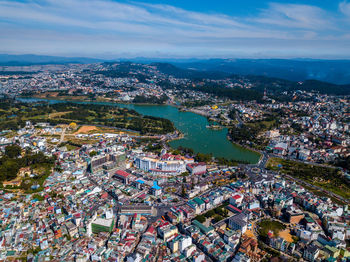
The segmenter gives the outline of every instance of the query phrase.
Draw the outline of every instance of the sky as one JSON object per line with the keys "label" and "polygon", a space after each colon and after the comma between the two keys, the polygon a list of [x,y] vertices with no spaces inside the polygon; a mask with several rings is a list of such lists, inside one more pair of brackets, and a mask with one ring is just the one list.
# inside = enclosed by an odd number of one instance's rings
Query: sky
{"label": "sky", "polygon": [[142,57],[183,58],[317,58],[329,59],[350,59],[350,0],[302,0],[296,1],[288,0],[166,0],[162,1],[88,0],[0,0],[0,53],[15,54],[29,54],[91,57],[108,59]]}

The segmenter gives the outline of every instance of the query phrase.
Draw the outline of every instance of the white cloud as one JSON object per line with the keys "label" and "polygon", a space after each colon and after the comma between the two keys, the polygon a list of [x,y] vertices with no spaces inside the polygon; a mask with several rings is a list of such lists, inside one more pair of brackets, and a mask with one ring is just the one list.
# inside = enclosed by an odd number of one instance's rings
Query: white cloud
{"label": "white cloud", "polygon": [[[41,50],[49,52],[53,50],[66,50],[72,53],[83,49],[87,52],[95,53],[108,51],[116,53],[123,51],[134,52],[154,52],[158,51],[178,53],[191,52],[215,53],[228,52],[240,52],[249,48],[255,52],[264,52],[264,50],[290,50],[296,52],[299,46],[291,43],[299,42],[303,51],[311,40],[320,41],[341,37],[336,41],[341,41],[342,37],[348,34],[337,27],[337,22],[332,15],[319,7],[304,5],[271,3],[268,9],[261,10],[257,17],[235,17],[222,14],[212,14],[190,11],[169,5],[138,3],[120,3],[108,0],[34,0],[26,2],[6,1],[0,0],[0,20],[7,22],[0,25],[0,51],[20,49],[24,52],[35,52],[35,45],[40,46]],[[342,2],[338,8],[345,14],[350,10],[349,4]]]}
{"label": "white cloud", "polygon": [[305,29],[317,30],[334,29],[334,25],[331,16],[327,12],[322,9],[318,7],[307,5],[293,4],[289,4],[271,3],[270,8],[262,11],[261,15],[257,19],[259,22],[288,28]]}
{"label": "white cloud", "polygon": [[344,1],[340,3],[339,6],[339,10],[344,14],[349,17],[350,17],[350,3],[346,2],[348,1]]}

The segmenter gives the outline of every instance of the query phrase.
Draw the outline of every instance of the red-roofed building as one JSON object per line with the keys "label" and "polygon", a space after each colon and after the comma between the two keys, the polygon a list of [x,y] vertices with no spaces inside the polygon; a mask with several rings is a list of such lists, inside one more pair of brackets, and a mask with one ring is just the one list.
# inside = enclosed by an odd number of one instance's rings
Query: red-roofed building
{"label": "red-roofed building", "polygon": [[143,199],[147,198],[146,197],[146,194],[142,193],[144,194],[142,194],[139,196],[138,197],[138,198]]}
{"label": "red-roofed building", "polygon": [[108,197],[108,193],[103,193],[101,196],[102,199],[106,199]]}
{"label": "red-roofed building", "polygon": [[125,171],[121,170],[117,170],[114,176],[112,177],[115,178],[119,180],[123,183],[125,184],[129,184],[129,180],[130,174]]}
{"label": "red-roofed building", "polygon": [[152,225],[150,226],[149,227],[145,233],[146,234],[156,235],[156,231],[154,227]]}
{"label": "red-roofed building", "polygon": [[238,207],[236,207],[232,205],[228,205],[227,208],[229,210],[234,213],[242,213],[242,210],[237,208]]}
{"label": "red-roofed building", "polygon": [[62,236],[62,231],[63,230],[59,229],[54,232],[55,238],[56,239],[63,237]]}
{"label": "red-roofed building", "polygon": [[241,204],[243,200],[243,196],[239,194],[237,194],[233,195],[229,200],[229,203],[236,206],[242,205]]}

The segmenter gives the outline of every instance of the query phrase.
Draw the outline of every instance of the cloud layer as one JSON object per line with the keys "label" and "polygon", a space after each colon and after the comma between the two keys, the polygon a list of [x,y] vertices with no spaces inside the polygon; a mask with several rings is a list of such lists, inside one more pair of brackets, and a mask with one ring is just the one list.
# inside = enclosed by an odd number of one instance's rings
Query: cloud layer
{"label": "cloud layer", "polygon": [[134,2],[124,3],[108,0],[50,0],[0,1],[0,52],[15,53],[28,53],[62,55],[81,55],[103,57],[157,56],[196,57],[286,57],[290,56],[350,58],[350,2],[339,2],[338,12],[331,12],[312,5],[295,4],[270,3],[267,8],[258,10],[255,16],[236,17],[225,15],[190,11],[169,5]]}

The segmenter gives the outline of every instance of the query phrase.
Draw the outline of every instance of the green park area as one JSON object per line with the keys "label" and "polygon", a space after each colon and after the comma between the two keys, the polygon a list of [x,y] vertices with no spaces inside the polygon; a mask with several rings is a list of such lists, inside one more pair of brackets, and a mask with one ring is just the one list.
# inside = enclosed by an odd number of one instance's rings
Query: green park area
{"label": "green park area", "polygon": [[263,220],[258,223],[258,230],[259,236],[266,239],[270,230],[272,232],[274,236],[279,236],[279,233],[287,228],[286,227],[286,226],[280,222],[275,220]]}
{"label": "green park area", "polygon": [[52,104],[44,103],[28,104],[30,103],[19,103],[9,99],[0,101],[0,129],[5,130],[17,130],[25,126],[26,121],[31,121],[32,123],[47,122],[54,125],[59,124],[69,124],[73,122],[79,125],[92,125],[103,126],[136,131],[142,134],[164,134],[173,132],[175,129],[171,121],[163,118],[142,115],[133,110],[108,105],[98,104],[57,103]]}
{"label": "green park area", "polygon": [[350,199],[350,182],[345,178],[340,170],[336,168],[331,167],[308,164],[297,161],[288,160],[279,158],[270,158],[267,164],[267,168],[271,170],[280,171],[280,172],[302,180],[313,185],[323,188],[323,189],[334,193],[342,197]]}
{"label": "green park area", "polygon": [[262,133],[272,129],[278,127],[278,117],[273,117],[271,116],[265,120],[251,121],[246,123],[241,126],[234,126],[229,129],[229,135],[233,142],[240,144],[244,144],[245,141],[250,141],[251,145],[250,146],[255,148],[261,150],[265,148],[267,144],[267,140],[264,136],[260,136]]}
{"label": "green park area", "polygon": [[214,223],[216,223],[228,217],[228,211],[224,206],[226,205],[223,205],[212,209],[201,215],[196,216],[195,219],[201,223],[203,223],[208,219],[212,219],[210,220]]}
{"label": "green park area", "polygon": [[45,156],[42,152],[37,153],[33,153],[27,149],[24,153],[19,145],[10,145],[5,148],[5,153],[0,159],[0,185],[4,185],[4,188],[11,189],[18,189],[28,193],[39,191],[43,189],[43,184],[46,179],[51,173],[53,169],[55,161],[55,157],[49,157]]}

